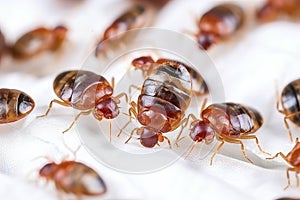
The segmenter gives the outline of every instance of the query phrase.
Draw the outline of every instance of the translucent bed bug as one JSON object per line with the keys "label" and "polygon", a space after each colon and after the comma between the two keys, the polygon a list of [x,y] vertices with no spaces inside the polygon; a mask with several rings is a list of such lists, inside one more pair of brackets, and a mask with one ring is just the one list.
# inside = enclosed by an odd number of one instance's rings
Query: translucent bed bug
{"label": "translucent bed bug", "polygon": [[[288,121],[289,120],[295,124],[296,126],[300,126],[300,109],[299,105],[300,85],[300,79],[298,79],[291,82],[283,88],[281,95],[281,98],[277,97],[277,101],[276,106],[277,110],[284,115],[284,121],[285,125],[288,130],[290,140],[293,141],[293,138],[292,133],[289,126]],[[280,104],[281,102],[282,109],[280,109]]]}
{"label": "translucent bed bug", "polygon": [[25,117],[34,109],[35,105],[34,101],[30,96],[23,92],[15,89],[9,89],[1,88],[0,91],[0,124],[13,122],[21,119]]}
{"label": "translucent bed bug", "polygon": [[[197,119],[193,114],[190,114],[187,119],[191,118],[194,120],[191,124],[189,136],[194,142],[186,156],[190,154],[196,144],[201,142],[205,142],[206,144],[210,144],[214,138],[221,142],[214,152],[211,157],[210,164],[211,166],[214,157],[224,144],[225,142],[237,144],[240,144],[243,155],[245,159],[252,163],[254,163],[247,156],[245,150],[242,140],[249,139],[254,139],[259,150],[261,152],[269,155],[269,153],[263,151],[256,136],[253,134],[263,125],[263,119],[260,113],[256,110],[252,108],[244,106],[240,104],[232,103],[224,103],[212,104],[204,109],[206,101],[205,100],[200,111],[201,119]],[[179,141],[183,138],[178,138]]]}
{"label": "translucent bed bug", "polygon": [[[175,130],[180,126],[186,110],[190,104],[191,98],[191,78],[184,64],[176,62],[162,62],[155,68],[154,72],[147,77],[144,82],[139,96],[137,102],[131,101],[130,105],[129,114],[139,121],[139,123],[143,125],[143,127],[133,129],[126,143],[132,138],[135,131],[140,137],[140,143],[145,147],[151,148],[160,142],[167,141],[171,149],[171,143],[169,139],[162,134]],[[131,121],[129,121],[120,131],[118,135],[120,135],[123,130]]]}
{"label": "translucent bed bug", "polygon": [[195,35],[200,46],[206,50],[210,48],[212,44],[214,44],[229,38],[233,36],[241,27],[244,21],[245,15],[243,9],[237,5],[231,4],[225,3],[227,4],[221,4],[214,7],[205,13],[203,15],[199,20],[198,25],[199,31]]}
{"label": "translucent bed bug", "polygon": [[106,185],[103,180],[97,172],[83,163],[74,161],[63,161],[59,163],[50,162],[43,166],[39,171],[39,176],[46,179],[48,181],[53,181],[57,190],[68,194],[73,194],[80,200],[82,196],[86,195],[87,196],[93,196],[102,195],[106,193],[107,189]]}
{"label": "translucent bed bug", "polygon": [[132,66],[136,69],[142,70],[143,74],[145,78],[152,74],[155,69],[162,64],[167,63],[175,65],[180,64],[180,65],[184,65],[188,71],[190,75],[192,83],[192,91],[194,95],[199,96],[207,95],[209,91],[207,86],[204,80],[200,74],[191,67],[182,63],[181,62],[169,59],[161,58],[156,61],[150,56],[144,56],[137,58],[132,61]]}
{"label": "translucent bed bug", "polygon": [[296,139],[296,143],[293,149],[286,155],[285,155],[281,152],[278,153],[274,156],[270,158],[266,158],[270,160],[275,158],[279,156],[283,158],[291,167],[287,168],[286,172],[287,182],[288,180],[287,186],[284,187],[284,189],[286,189],[291,185],[290,180],[289,172],[292,171],[294,171],[296,176],[297,186],[298,188],[299,186],[299,179],[298,175],[300,172],[300,143],[297,137]]}
{"label": "translucent bed bug", "polygon": [[53,29],[49,29],[42,27],[30,31],[19,38],[15,43],[15,44],[10,47],[13,58],[20,59],[28,59],[34,57],[34,56],[46,51],[51,51],[53,52],[58,50],[61,46],[66,37],[67,29],[66,27],[62,26],[58,26]]}
{"label": "translucent bed bug", "polygon": [[297,15],[299,16],[300,8],[300,1],[298,0],[267,0],[264,4],[264,5],[260,7],[257,11],[257,18],[261,21],[266,22],[274,20],[280,15],[288,15],[292,16]]}
{"label": "translucent bed bug", "polygon": [[137,4],[132,7],[126,11],[115,20],[105,31],[102,38],[98,44],[97,45],[95,53],[97,57],[101,51],[102,52],[105,48],[102,42],[117,35],[125,32],[131,29],[143,27],[146,21],[145,16],[146,9],[144,5]]}
{"label": "translucent bed bug", "polygon": [[[71,128],[81,115],[87,115],[92,112],[95,118],[100,121],[104,118],[107,119],[112,119],[116,118],[119,114],[119,109],[118,105],[122,96],[125,96],[127,102],[127,96],[124,92],[113,98],[114,82],[114,78],[112,81],[112,85],[102,76],[95,73],[89,71],[79,70],[69,70],[61,73],[57,75],[53,83],[53,88],[55,93],[62,101],[55,99],[51,101],[47,110],[44,115],[38,116],[39,117],[47,116],[54,102],[63,106],[71,107],[81,111],[75,118],[69,127],[63,133],[67,131]],[[110,124],[110,139],[111,137],[111,122]]]}

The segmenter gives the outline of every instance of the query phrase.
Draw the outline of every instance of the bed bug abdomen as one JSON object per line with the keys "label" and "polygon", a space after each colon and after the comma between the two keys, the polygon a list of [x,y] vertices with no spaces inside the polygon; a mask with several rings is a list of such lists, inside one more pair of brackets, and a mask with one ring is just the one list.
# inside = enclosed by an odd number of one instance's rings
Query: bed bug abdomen
{"label": "bed bug abdomen", "polygon": [[[281,102],[283,109],[285,115],[289,115],[300,111],[299,98],[300,100],[300,79],[297,79],[288,84],[283,90],[281,96]],[[300,126],[300,114],[296,114],[291,117],[289,117],[290,120],[297,125]]]}
{"label": "bed bug abdomen", "polygon": [[231,136],[238,136],[253,133],[257,131],[257,129],[261,127],[263,123],[263,119],[259,112],[253,108],[242,106],[241,104],[229,103],[223,103],[219,104],[213,104],[209,106],[201,113],[203,120],[209,122],[216,132],[219,134]]}
{"label": "bed bug abdomen", "polygon": [[30,96],[23,92],[15,89],[0,89],[0,123],[8,123],[16,121],[21,119],[28,115],[33,109],[35,105],[35,104],[33,100]]}

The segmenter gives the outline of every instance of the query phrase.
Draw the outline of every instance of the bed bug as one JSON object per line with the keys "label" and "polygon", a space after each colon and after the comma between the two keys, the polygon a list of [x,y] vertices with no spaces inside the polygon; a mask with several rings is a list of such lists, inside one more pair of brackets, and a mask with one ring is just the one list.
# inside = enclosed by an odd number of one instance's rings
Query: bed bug
{"label": "bed bug", "polygon": [[[181,124],[184,114],[190,103],[191,99],[191,78],[184,64],[176,62],[162,62],[155,68],[154,72],[145,79],[139,96],[137,102],[131,100],[129,112],[130,116],[134,116],[143,127],[133,129],[126,143],[130,140],[135,132],[140,136],[140,143],[145,147],[151,148],[160,142],[167,140],[170,148],[171,148],[170,140],[162,134],[176,130]],[[131,122],[129,121],[120,131],[118,135],[122,132],[125,127]]]}
{"label": "bed bug", "polygon": [[284,197],[276,199],[277,200],[300,200],[299,198],[293,198],[287,197]]}
{"label": "bed bug", "polygon": [[214,44],[233,36],[242,26],[245,17],[244,10],[240,7],[236,5],[232,4],[220,4],[210,9],[210,10],[203,14],[198,23],[199,31],[195,35],[197,41],[201,47],[206,50],[210,48],[212,44]]}
{"label": "bed bug", "polygon": [[50,51],[54,52],[58,50],[61,46],[66,37],[67,29],[66,27],[62,26],[58,26],[53,29],[49,29],[44,27],[37,28],[31,31],[30,31],[19,38],[15,43],[15,44],[10,47],[12,57],[18,59],[28,59],[34,57],[34,56],[46,51]]}
{"label": "bed bug", "polygon": [[[299,105],[300,91],[300,79],[298,79],[293,81],[286,85],[282,91],[280,101],[278,97],[277,96],[277,101],[276,106],[277,110],[284,115],[284,121],[285,125],[288,130],[290,140],[293,141],[293,138],[292,133],[289,126],[288,121],[289,120],[295,124],[296,126],[300,126],[300,109]],[[280,109],[280,104],[281,102],[282,109]]]}
{"label": "bed bug", "polygon": [[[125,96],[127,102],[127,96],[124,92],[113,98],[114,83],[114,79],[112,79],[112,85],[102,76],[92,72],[83,70],[71,70],[69,71],[65,71],[57,75],[53,83],[53,87],[55,94],[61,99],[59,100],[55,99],[51,101],[45,114],[37,117],[42,117],[48,115],[53,103],[59,104],[63,106],[70,107],[81,111],[75,118],[69,127],[69,128],[62,132],[64,133],[70,129],[81,115],[87,115],[92,112],[95,118],[100,121],[104,118],[107,119],[112,119],[116,118],[119,114],[119,109],[118,105],[122,96]],[[111,135],[111,122],[110,124],[110,137]]]}
{"label": "bed bug", "polygon": [[79,200],[84,195],[88,196],[92,196],[101,195],[105,194],[107,190],[106,184],[97,172],[83,163],[74,161],[63,161],[59,163],[51,162],[44,165],[39,171],[39,176],[44,178],[48,181],[53,181],[57,190],[60,192],[63,192],[67,194],[74,194]]}
{"label": "bed bug", "polygon": [[225,142],[237,144],[240,144],[243,155],[245,159],[252,163],[254,162],[247,157],[242,140],[247,139],[254,139],[258,148],[261,152],[269,155],[267,152],[263,151],[256,136],[253,134],[263,125],[263,119],[260,113],[256,109],[239,104],[235,103],[219,103],[210,105],[204,109],[206,101],[204,101],[200,113],[202,119],[198,119],[192,114],[190,114],[187,119],[191,118],[194,120],[191,124],[189,136],[194,142],[189,151],[187,157],[191,152],[196,144],[201,142],[205,142],[206,144],[210,144],[214,138],[221,142],[214,152],[212,156],[210,162],[211,166],[213,159],[217,153],[221,148]]}
{"label": "bed bug", "polygon": [[299,15],[300,7],[300,1],[298,0],[267,0],[264,4],[264,5],[260,7],[257,11],[257,18],[261,21],[266,22],[271,21],[275,19],[280,15],[288,15],[292,16],[295,15]]}
{"label": "bed bug", "polygon": [[101,40],[100,41],[97,45],[95,53],[97,57],[105,48],[102,42],[117,35],[125,32],[131,29],[137,28],[141,28],[146,23],[145,14],[146,10],[145,6],[138,4],[137,4],[127,10],[114,21],[113,22],[105,31]]}
{"label": "bed bug", "polygon": [[300,172],[300,143],[298,138],[296,138],[296,142],[295,145],[291,151],[286,155],[285,155],[281,152],[278,153],[274,156],[270,158],[266,158],[269,160],[277,158],[279,156],[283,158],[291,167],[287,168],[286,172],[287,182],[288,180],[287,186],[284,187],[284,189],[286,189],[291,185],[290,180],[289,172],[292,171],[294,171],[296,176],[297,186],[298,188],[299,186],[299,179],[298,175]]}
{"label": "bed bug", "polygon": [[0,124],[13,122],[21,119],[27,116],[34,108],[35,104],[33,99],[27,94],[21,91],[15,89],[11,89],[1,88],[0,91]]}
{"label": "bed bug", "polygon": [[4,54],[6,50],[6,45],[5,38],[2,32],[0,30],[0,63],[2,58],[2,57]]}
{"label": "bed bug", "polygon": [[154,71],[157,66],[160,66],[160,64],[167,63],[175,65],[177,64],[184,65],[185,67],[188,71],[190,75],[192,83],[192,91],[194,95],[198,96],[202,96],[208,94],[208,88],[204,80],[200,74],[195,70],[193,68],[178,61],[173,60],[169,59],[161,58],[156,61],[150,56],[142,56],[137,58],[132,61],[132,66],[136,69],[142,70],[144,77],[146,77],[150,75]]}

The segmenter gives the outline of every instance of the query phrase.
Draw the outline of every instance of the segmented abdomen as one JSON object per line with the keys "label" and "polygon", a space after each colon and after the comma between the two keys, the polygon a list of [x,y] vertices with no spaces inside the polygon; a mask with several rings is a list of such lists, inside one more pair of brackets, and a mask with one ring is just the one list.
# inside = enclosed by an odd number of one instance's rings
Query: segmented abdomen
{"label": "segmented abdomen", "polygon": [[81,110],[88,110],[94,108],[97,102],[100,100],[111,96],[113,92],[113,89],[107,80],[103,77],[99,75],[89,71],[79,70],[74,70],[72,71],[67,71],[63,72],[56,77],[53,83],[53,87],[55,92],[58,97],[68,104],[74,108]]}
{"label": "segmented abdomen", "polygon": [[[300,79],[296,80],[295,80],[288,84],[283,90],[281,96],[281,103],[284,111],[286,115],[287,115],[298,112],[300,111],[300,107],[299,103],[300,97]],[[294,123],[300,126],[300,114],[296,115],[293,116],[288,118]]]}
{"label": "segmented abdomen", "polygon": [[[154,72],[144,82],[141,93],[138,100],[138,111],[139,115],[145,111],[151,110],[154,112],[158,112],[164,116],[167,120],[167,123],[159,130],[163,132],[167,132],[176,129],[180,124],[182,118],[191,101],[191,80],[190,75],[185,66],[179,63],[176,64],[164,63],[159,65]],[[144,122],[148,120],[139,120],[142,125],[149,125]]]}
{"label": "segmented abdomen", "polygon": [[7,123],[16,121],[28,115],[33,109],[35,105],[34,101],[33,100],[30,96],[23,92],[18,90],[12,89],[0,89],[0,123]]}
{"label": "segmented abdomen", "polygon": [[258,111],[252,108],[244,106],[240,104],[232,103],[222,103],[218,104],[213,104],[209,106],[204,110],[203,110],[201,115],[204,121],[208,122],[215,131],[220,135],[237,136],[245,134],[254,133],[259,128],[260,128],[263,122],[263,118]]}

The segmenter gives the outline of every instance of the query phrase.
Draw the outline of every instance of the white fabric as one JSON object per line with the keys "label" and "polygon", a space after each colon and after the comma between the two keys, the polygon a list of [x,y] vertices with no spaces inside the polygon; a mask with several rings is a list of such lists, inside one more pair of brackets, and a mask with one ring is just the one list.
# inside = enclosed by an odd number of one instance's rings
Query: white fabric
{"label": "white fabric", "polygon": [[[55,96],[52,87],[53,78],[62,70],[79,68],[97,40],[97,37],[126,6],[127,1],[118,0],[110,1],[91,0],[87,1],[47,0],[42,1],[34,0],[23,1],[11,0],[0,2],[0,21],[1,29],[9,42],[13,42],[21,34],[39,25],[54,26],[60,23],[66,24],[70,29],[67,43],[60,55],[43,55],[30,61],[20,62],[5,58],[0,69],[0,87],[20,89],[31,95],[36,103],[36,108],[26,119],[12,124],[0,126],[1,137],[0,142],[0,171],[0,198],[8,200],[56,199],[56,193],[52,186],[48,188],[34,180],[38,180],[36,172],[46,160],[36,158],[45,155],[57,161],[70,152],[63,145],[61,132],[70,122],[73,117],[72,110],[56,107],[47,118],[35,119],[36,116],[44,112],[48,104]],[[88,164],[100,173],[108,187],[108,193],[98,199],[238,199],[273,199],[284,196],[300,196],[300,189],[295,187],[295,178],[291,175],[292,187],[286,190],[282,190],[286,184],[285,169],[289,166],[280,159],[268,161],[258,151],[253,141],[245,142],[247,153],[255,164],[251,164],[244,160],[241,154],[239,145],[225,144],[221,151],[215,158],[213,166],[209,166],[209,156],[202,160],[192,161],[181,159],[169,167],[154,173],[139,175],[123,174],[99,164],[81,147],[76,158]],[[257,108],[264,117],[264,126],[256,133],[264,149],[273,154],[279,151],[286,153],[295,145],[290,142],[283,121],[283,116],[276,111],[276,80],[280,90],[289,82],[300,77],[299,62],[298,63],[300,42],[298,38],[300,31],[299,24],[286,21],[279,21],[264,25],[256,24],[251,13],[261,1],[238,1],[249,11],[248,23],[242,32],[230,41],[215,46],[208,53],[219,72],[225,91],[226,101],[237,102]],[[215,1],[178,1],[171,2],[161,10],[154,25],[158,27],[179,31],[187,30],[196,31],[195,22],[198,16],[213,5]],[[80,143],[74,129],[63,137],[68,145],[74,150]],[[299,129],[292,125],[294,137],[299,136]]]}

